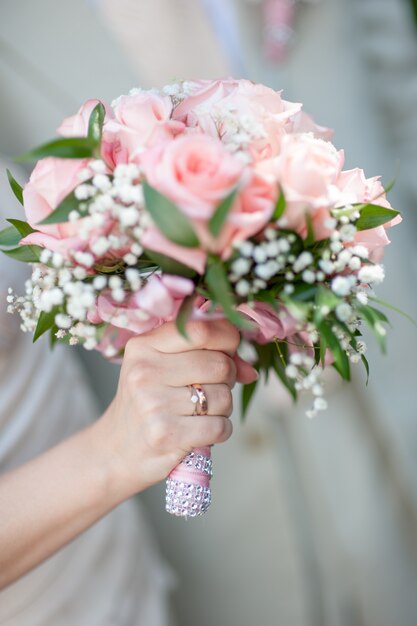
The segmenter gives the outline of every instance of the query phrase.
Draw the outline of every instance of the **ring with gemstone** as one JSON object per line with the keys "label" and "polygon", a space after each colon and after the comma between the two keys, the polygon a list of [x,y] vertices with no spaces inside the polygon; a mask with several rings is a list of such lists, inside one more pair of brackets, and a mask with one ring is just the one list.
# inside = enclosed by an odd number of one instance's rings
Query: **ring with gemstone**
{"label": "ring with gemstone", "polygon": [[192,415],[197,415],[198,413],[197,405],[199,402],[199,396],[196,389],[195,389],[193,385],[188,385],[188,387],[191,393],[191,395],[190,399],[193,404],[193,410]]}
{"label": "ring with gemstone", "polygon": [[195,396],[193,394],[191,399],[195,404],[195,410],[197,415],[208,415],[208,404],[206,395],[204,390],[201,384],[195,383],[191,385],[198,398],[198,406],[194,399]]}

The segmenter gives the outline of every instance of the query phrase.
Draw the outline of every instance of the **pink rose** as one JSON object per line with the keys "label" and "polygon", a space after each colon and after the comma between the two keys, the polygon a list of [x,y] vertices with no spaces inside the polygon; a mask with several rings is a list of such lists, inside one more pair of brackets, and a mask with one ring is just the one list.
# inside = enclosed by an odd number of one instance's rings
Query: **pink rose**
{"label": "pink rose", "polygon": [[172,141],[147,152],[143,157],[142,165],[147,179],[150,184],[173,201],[188,217],[198,219],[209,219],[220,201],[225,197],[236,187],[240,180],[243,172],[243,165],[226,150],[221,141],[208,136],[196,134],[182,136]]}
{"label": "pink rose", "polygon": [[234,242],[245,240],[256,234],[264,228],[270,220],[275,207],[277,196],[277,186],[270,183],[261,176],[254,172],[248,182],[239,193],[220,233],[216,238],[211,235],[206,223],[196,222],[195,227],[200,241],[205,249],[220,255],[224,260],[230,256]]}
{"label": "pink rose", "polygon": [[[227,151],[220,141],[200,134],[184,135],[165,146],[160,146],[144,156],[143,167],[149,183],[171,199],[189,218],[197,234],[201,245],[200,249],[189,249],[169,243],[154,227],[145,234],[142,242],[145,247],[165,254],[203,273],[206,257],[204,250],[220,254],[226,259],[230,254],[232,244],[255,234],[267,224],[271,217],[276,199],[277,187],[258,174],[252,174],[234,157]],[[212,237],[208,227],[208,221],[221,201],[235,188],[241,188],[218,237]]]}
{"label": "pink rose", "polygon": [[312,117],[302,110],[294,116],[292,120],[292,126],[291,133],[313,133],[314,137],[318,139],[322,139],[326,141],[330,141],[335,133],[332,129],[318,125],[315,123]]}
{"label": "pink rose", "polygon": [[284,339],[296,333],[296,322],[292,316],[284,310],[282,310],[282,317],[278,317],[278,312],[269,304],[262,302],[255,302],[253,307],[246,304],[241,304],[236,309],[255,323],[257,327],[254,331],[243,331],[243,337],[249,341],[254,341],[260,344],[266,344],[271,342],[276,338],[280,340]]}
{"label": "pink rose", "polygon": [[194,283],[190,280],[183,277],[167,275],[159,276],[153,275],[148,280],[146,285],[128,298],[124,303],[118,303],[113,300],[110,292],[105,292],[100,295],[97,302],[97,309],[94,317],[89,318],[94,324],[99,320],[109,323],[113,326],[137,334],[141,334],[159,326],[165,322],[174,320],[184,299],[194,291]]}
{"label": "pink rose", "polygon": [[[100,101],[96,99],[90,99],[83,104],[75,115],[65,118],[57,130],[57,133],[65,137],[83,137],[87,136],[90,116],[94,108]],[[111,108],[105,103],[103,103],[106,111],[105,121],[108,121],[113,115]]]}
{"label": "pink rose", "polygon": [[287,126],[292,117],[300,111],[302,104],[286,102],[282,99],[281,94],[263,85],[255,84],[247,80],[234,81],[230,80],[203,83],[201,88],[194,91],[174,110],[173,117],[185,122],[189,127],[197,127],[203,132],[214,137],[221,136],[223,143],[235,140],[236,124],[241,135],[246,135],[250,153],[256,161],[274,156],[279,153],[281,138],[287,131]]}
{"label": "pink rose", "polygon": [[107,159],[112,165],[129,161],[138,162],[144,149],[162,141],[171,139],[185,129],[183,123],[171,119],[172,103],[169,97],[147,92],[140,92],[118,98],[113,108],[114,112],[114,119],[110,119],[105,125],[104,130],[109,146],[105,146]]}
{"label": "pink rose", "polygon": [[331,143],[315,138],[310,134],[301,135],[288,135],[283,138],[281,149],[281,154],[277,158],[258,164],[258,170],[272,180],[276,180],[283,190],[287,204],[284,218],[286,227],[293,229],[301,234],[305,233],[306,228],[305,213],[309,212],[314,221],[315,213],[329,208],[336,205],[340,192],[336,184],[344,159],[344,151],[338,151]]}
{"label": "pink rose", "polygon": [[[386,197],[385,191],[378,177],[374,177],[367,179],[364,172],[361,168],[356,168],[351,170],[343,171],[339,175],[337,183],[340,193],[339,206],[361,203],[370,203],[390,209],[393,209]],[[396,225],[402,221],[402,217],[398,215],[389,222],[383,225],[369,230],[359,231],[355,234],[354,244],[366,246],[370,254],[370,259],[374,262],[381,262],[383,255],[384,247],[390,243],[386,229]]]}
{"label": "pink rose", "polygon": [[79,177],[80,172],[88,166],[89,159],[72,159],[44,158],[37,163],[23,191],[24,207],[29,224],[39,232],[32,233],[21,240],[21,244],[33,244],[45,247],[53,251],[57,251],[65,255],[72,249],[80,249],[85,247],[85,243],[79,236],[80,222],[72,223],[68,222],[51,225],[39,225],[59,204],[81,181]]}
{"label": "pink rose", "polygon": [[118,354],[124,350],[129,340],[135,336],[133,332],[119,328],[109,323],[105,328],[100,340],[95,349],[100,352],[106,357],[109,350],[113,353],[116,351],[115,356],[110,358],[111,361],[117,363],[121,363],[121,359]]}

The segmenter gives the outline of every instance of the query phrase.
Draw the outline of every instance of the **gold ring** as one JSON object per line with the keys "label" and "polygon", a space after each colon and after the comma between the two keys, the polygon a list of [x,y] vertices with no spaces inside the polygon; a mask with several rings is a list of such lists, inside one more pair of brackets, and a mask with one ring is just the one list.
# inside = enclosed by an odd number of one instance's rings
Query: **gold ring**
{"label": "gold ring", "polygon": [[[201,415],[208,415],[208,404],[206,395],[202,385],[195,383],[191,385],[198,397],[198,408],[197,406],[197,402],[195,402],[195,408],[196,414]],[[192,396],[192,400],[194,403],[193,397],[196,396]]]}
{"label": "gold ring", "polygon": [[188,387],[191,393],[191,395],[190,399],[193,404],[193,411],[192,415],[197,415],[197,403],[199,403],[199,396],[196,389],[195,389],[193,385],[188,385]]}

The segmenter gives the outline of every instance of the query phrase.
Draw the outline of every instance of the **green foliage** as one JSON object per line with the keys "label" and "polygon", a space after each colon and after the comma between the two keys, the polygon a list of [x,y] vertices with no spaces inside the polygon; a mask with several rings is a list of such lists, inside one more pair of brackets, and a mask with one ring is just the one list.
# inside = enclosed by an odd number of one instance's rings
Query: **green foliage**
{"label": "green foliage", "polygon": [[22,206],[23,204],[23,190],[21,186],[16,180],[11,173],[9,169],[6,170],[9,183],[12,190],[16,198],[19,202]]}
{"label": "green foliage", "polygon": [[36,231],[26,222],[21,220],[15,219],[7,219],[8,222],[14,227],[16,231],[20,234],[21,238],[25,237],[31,233]]}
{"label": "green foliage", "polygon": [[385,315],[380,311],[369,305],[363,305],[357,304],[355,307],[360,316],[364,319],[370,329],[376,338],[383,353],[386,353],[386,330],[383,324],[389,324],[389,321]]}
{"label": "green foliage", "polygon": [[42,251],[41,247],[33,245],[24,245],[8,250],[2,250],[3,253],[12,258],[19,261],[24,262],[31,263],[35,263],[40,261],[40,255]]}
{"label": "green foliage", "polygon": [[237,190],[233,190],[227,197],[220,202],[209,222],[209,230],[213,236],[218,236],[220,233],[226,219],[232,207],[237,195]]}
{"label": "green foliage", "polygon": [[192,312],[194,300],[195,300],[195,294],[191,294],[184,299],[178,312],[176,319],[176,324],[177,328],[180,333],[184,338],[189,339],[186,331],[186,324]]}
{"label": "green foliage", "polygon": [[20,242],[21,236],[17,230],[12,226],[10,226],[0,231],[0,246],[16,246]]}
{"label": "green foliage", "polygon": [[158,228],[169,240],[178,245],[191,248],[195,248],[199,245],[199,241],[195,232],[191,224],[185,215],[167,198],[158,191],[145,182],[143,186],[146,208],[149,212]]}
{"label": "green foliage", "polygon": [[272,220],[277,221],[281,218],[285,211],[286,205],[286,201],[284,193],[282,189],[280,189],[278,199],[272,216]]}
{"label": "green foliage", "polygon": [[39,316],[38,321],[33,337],[33,343],[46,332],[50,329],[55,326],[55,316],[57,312],[56,306],[51,312],[46,312],[42,311]]}
{"label": "green foliage", "polygon": [[93,158],[96,154],[97,143],[88,137],[72,137],[70,138],[62,138],[56,139],[41,145],[26,153],[17,157],[15,160],[19,162],[26,161],[36,161],[48,157],[77,159],[86,158]]}
{"label": "green foliage", "polygon": [[88,137],[91,141],[97,145],[101,144],[102,131],[106,112],[105,108],[100,101],[94,108],[90,115],[88,127]]}
{"label": "green foliage", "polygon": [[[80,203],[85,204],[85,201],[80,201],[75,195],[74,191],[69,193],[51,213],[44,219],[40,223],[40,225],[46,225],[67,222],[72,211],[77,211],[81,214],[86,212],[85,209],[82,212],[80,209]],[[87,183],[90,181],[84,181]]]}
{"label": "green foliage", "polygon": [[196,276],[196,272],[191,268],[165,255],[146,249],[146,256],[166,273],[171,274],[192,278],[192,277]]}
{"label": "green foliage", "polygon": [[228,320],[239,328],[250,328],[253,326],[241,316],[235,309],[235,300],[230,290],[230,286],[223,263],[219,260],[211,260],[206,273],[206,282],[212,298],[215,302],[221,305]]}
{"label": "green foliage", "polygon": [[333,331],[331,326],[333,324],[323,321],[317,325],[318,331],[320,334],[322,357],[324,362],[324,356],[326,348],[330,350],[334,359],[333,365],[343,379],[349,381],[350,379],[350,362],[345,350],[341,346],[338,338]]}
{"label": "green foliage", "polygon": [[257,387],[258,380],[256,380],[251,383],[243,385],[241,395],[241,417],[242,421],[245,419],[249,405]]}
{"label": "green foliage", "polygon": [[366,204],[359,207],[360,216],[355,225],[358,231],[372,229],[382,225],[394,219],[400,212],[373,204]]}

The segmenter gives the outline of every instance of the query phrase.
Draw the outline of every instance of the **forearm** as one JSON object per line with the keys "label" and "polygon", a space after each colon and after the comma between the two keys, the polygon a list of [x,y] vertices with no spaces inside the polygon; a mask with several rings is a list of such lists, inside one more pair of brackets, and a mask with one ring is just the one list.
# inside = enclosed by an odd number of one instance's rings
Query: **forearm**
{"label": "forearm", "polygon": [[131,494],[122,493],[105,451],[101,451],[99,422],[80,432],[26,464],[0,477],[0,588],[4,587],[43,561],[93,524]]}

